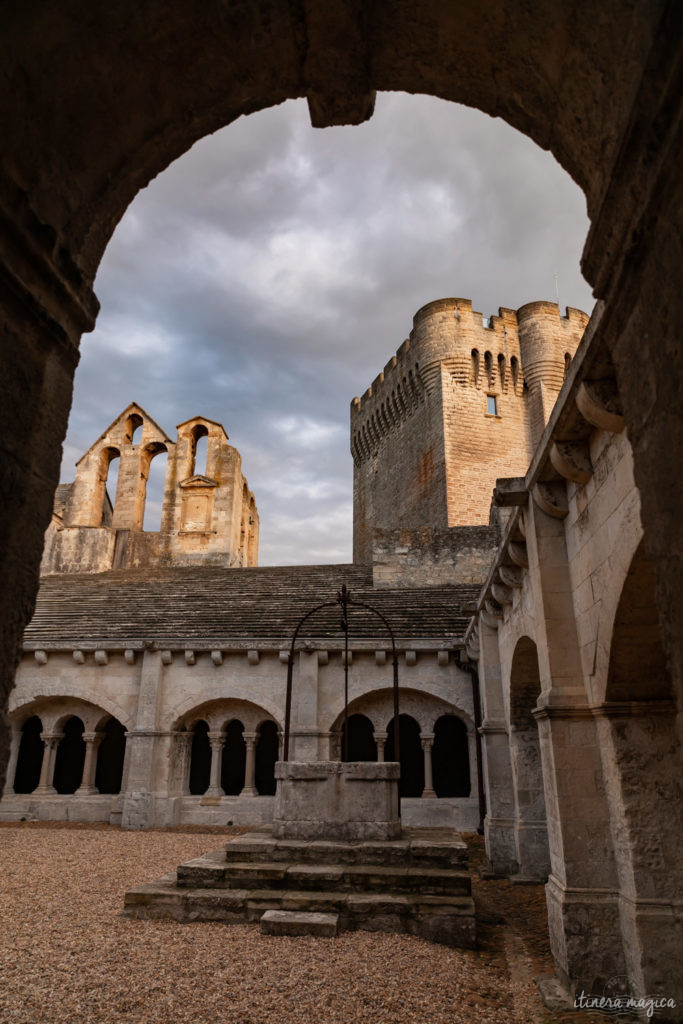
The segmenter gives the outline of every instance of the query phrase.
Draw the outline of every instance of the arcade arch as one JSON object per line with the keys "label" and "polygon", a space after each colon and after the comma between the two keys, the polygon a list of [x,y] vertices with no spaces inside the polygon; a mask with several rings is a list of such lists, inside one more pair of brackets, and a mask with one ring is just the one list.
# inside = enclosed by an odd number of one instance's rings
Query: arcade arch
{"label": "arcade arch", "polygon": [[[476,751],[473,722],[465,712],[426,692],[402,688],[400,700],[400,728],[401,778],[399,789],[400,797],[469,797],[471,793],[471,778],[476,778]],[[383,688],[361,696],[349,704],[349,731],[348,758],[344,752],[345,727],[343,712],[337,717],[330,730],[332,755],[343,759],[376,761],[392,760],[394,755],[393,690]]]}
{"label": "arcade arch", "polygon": [[183,794],[208,797],[272,795],[275,791],[274,767],[278,757],[279,745],[279,725],[262,707],[246,701],[229,699],[210,702],[189,711],[176,724],[173,734],[176,744],[175,758],[180,766],[180,777],[176,783]]}

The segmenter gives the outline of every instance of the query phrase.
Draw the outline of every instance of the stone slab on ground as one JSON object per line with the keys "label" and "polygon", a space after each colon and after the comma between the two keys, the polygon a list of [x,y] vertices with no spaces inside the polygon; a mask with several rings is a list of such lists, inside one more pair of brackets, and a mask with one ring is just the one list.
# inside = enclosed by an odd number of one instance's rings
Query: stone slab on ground
{"label": "stone slab on ground", "polygon": [[337,937],[339,918],[337,914],[270,910],[264,913],[260,921],[260,929],[263,934],[296,936],[305,935],[312,935],[320,937]]}

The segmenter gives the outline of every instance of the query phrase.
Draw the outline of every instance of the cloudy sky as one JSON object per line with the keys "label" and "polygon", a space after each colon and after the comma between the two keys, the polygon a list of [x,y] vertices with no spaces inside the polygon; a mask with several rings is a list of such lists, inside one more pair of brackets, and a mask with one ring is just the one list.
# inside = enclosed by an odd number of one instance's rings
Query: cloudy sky
{"label": "cloudy sky", "polygon": [[[351,557],[352,467],[348,440],[350,399],[364,391],[410,331],[413,313],[424,303],[443,296],[468,296],[485,316],[536,299],[554,299],[557,275],[560,304],[592,310],[591,291],[580,275],[579,258],[588,227],[583,194],[550,155],[504,123],[473,110],[426,97],[380,93],[373,119],[363,126],[312,130],[303,99],[244,118],[201,142],[140,193],[123,218],[105,254],[95,286],[102,308],[95,333],[84,336],[61,480],[73,480],[75,461],[125,406],[135,399],[174,437],[175,425],[198,413],[221,422],[243,457],[243,469],[256,496],[261,519],[260,565],[349,561]],[[147,528],[153,528],[160,486],[151,478]]]}

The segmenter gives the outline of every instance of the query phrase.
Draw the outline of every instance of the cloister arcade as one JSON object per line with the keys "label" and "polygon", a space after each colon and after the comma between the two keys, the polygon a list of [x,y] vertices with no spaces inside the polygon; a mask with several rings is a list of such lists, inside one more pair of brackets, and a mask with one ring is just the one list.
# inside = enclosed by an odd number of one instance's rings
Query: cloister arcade
{"label": "cloister arcade", "polygon": [[12,739],[6,794],[34,794],[38,796],[90,796],[102,794],[118,794],[122,789],[126,742],[126,728],[112,715],[102,709],[79,700],[55,700],[33,703],[11,715]]}
{"label": "cloister arcade", "polygon": [[[475,731],[473,722],[467,713],[432,695],[408,689],[401,689],[399,724],[401,774],[398,794],[404,799],[456,798],[468,799],[474,796],[472,783],[477,777]],[[346,760],[390,761],[394,759],[394,741],[393,692],[388,689],[368,693],[350,703],[348,722],[348,748],[343,713],[336,719],[330,731],[330,757]]]}

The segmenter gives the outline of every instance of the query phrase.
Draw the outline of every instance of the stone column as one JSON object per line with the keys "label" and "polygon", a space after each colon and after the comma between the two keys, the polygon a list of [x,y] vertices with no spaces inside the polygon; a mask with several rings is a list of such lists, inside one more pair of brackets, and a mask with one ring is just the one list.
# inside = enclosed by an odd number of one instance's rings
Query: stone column
{"label": "stone column", "polygon": [[541,689],[534,715],[538,724],[551,870],[546,888],[550,944],[559,978],[571,990],[599,993],[610,979],[625,972],[624,952],[620,936],[618,885],[598,734],[592,709],[588,705],[580,654],[564,524],[560,516],[551,516],[531,500],[524,515]]}
{"label": "stone column", "polygon": [[82,738],[86,745],[84,764],[81,784],[74,794],[80,796],[97,794],[99,791],[95,785],[96,763],[96,753],[105,734],[94,732],[87,732],[83,734]]}
{"label": "stone column", "polygon": [[424,763],[425,785],[421,798],[435,798],[436,796],[433,786],[432,771],[432,764],[431,755],[434,738],[434,734],[425,734],[421,739],[421,743],[424,754]]}
{"label": "stone column", "polygon": [[192,744],[192,733],[186,730],[179,730],[172,734],[173,741],[174,779],[173,790],[183,796],[190,794],[189,781],[191,748]]}
{"label": "stone column", "polygon": [[[164,668],[161,651],[145,650],[141,660],[138,702],[134,727],[127,735],[126,742],[122,815],[122,828],[146,828],[155,823],[155,810],[152,792],[156,789],[154,776],[155,756],[159,736],[158,721],[158,710],[162,692]],[[166,824],[163,817],[160,823]]]}
{"label": "stone column", "polygon": [[57,747],[63,736],[63,733],[41,733],[41,738],[45,744],[43,754],[39,784],[37,788],[34,792],[38,795],[55,794],[56,790],[54,788],[53,781]]}
{"label": "stone column", "polygon": [[483,770],[486,799],[485,833],[486,851],[491,870],[500,875],[514,874],[517,870],[515,834],[515,809],[508,734],[503,701],[498,634],[496,629],[484,623],[480,615],[479,622],[479,634],[480,656],[478,664],[483,720],[479,731],[482,738]]}
{"label": "stone column", "polygon": [[204,795],[210,797],[221,797],[225,795],[220,783],[221,783],[222,754],[225,741],[225,735],[221,732],[209,732],[208,736],[211,748],[211,757],[210,780],[209,787]]}
{"label": "stone column", "polygon": [[256,733],[250,733],[244,732],[243,737],[245,742],[246,750],[245,783],[244,787],[239,796],[258,796],[255,781],[255,753]]}
{"label": "stone column", "polygon": [[3,795],[12,795],[14,792],[14,782],[22,733],[20,729],[12,728],[9,759],[7,769],[6,782]]}
{"label": "stone column", "polygon": [[378,762],[385,762],[385,746],[387,738],[387,732],[374,732],[375,739],[377,746],[377,756]]}

